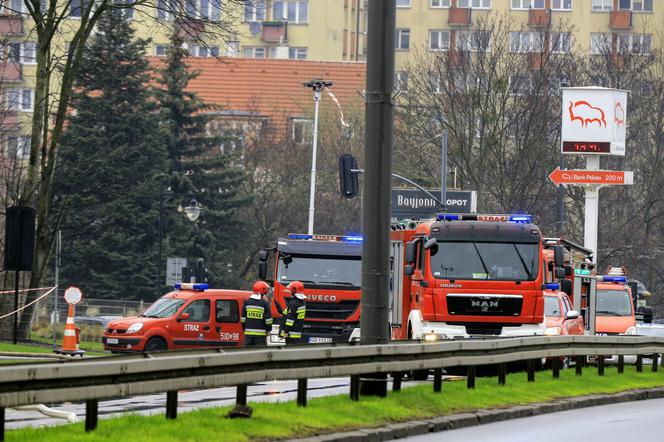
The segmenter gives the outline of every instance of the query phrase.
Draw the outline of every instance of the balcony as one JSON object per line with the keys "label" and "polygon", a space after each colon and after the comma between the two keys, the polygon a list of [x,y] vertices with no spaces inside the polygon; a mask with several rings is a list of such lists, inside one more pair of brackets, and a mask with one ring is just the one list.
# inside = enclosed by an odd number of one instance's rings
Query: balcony
{"label": "balcony", "polygon": [[547,9],[529,9],[528,25],[532,27],[550,27],[551,23],[551,11]]}
{"label": "balcony", "polygon": [[535,70],[540,70],[546,62],[548,57],[548,54],[540,52],[533,52],[527,54],[529,68]]}
{"label": "balcony", "polygon": [[449,8],[448,20],[448,24],[454,26],[468,26],[471,22],[471,8],[461,8],[453,6]]}
{"label": "balcony", "polygon": [[18,130],[20,127],[20,125],[17,111],[9,110],[0,110],[0,130]]}
{"label": "balcony", "polygon": [[0,81],[7,82],[19,82],[23,80],[22,69],[22,65],[10,61],[0,62]]}
{"label": "balcony", "polygon": [[271,43],[282,43],[287,42],[287,21],[267,21],[262,23],[262,35],[261,37],[264,42]]}
{"label": "balcony", "polygon": [[0,17],[0,35],[4,36],[17,35],[24,35],[23,18],[20,16],[16,16],[4,15]]}
{"label": "balcony", "polygon": [[190,38],[196,39],[205,33],[205,23],[201,21],[192,19],[185,19],[180,22],[180,27],[178,31],[178,36],[185,39]]}
{"label": "balcony", "polygon": [[458,69],[466,65],[469,61],[469,56],[468,52],[461,51],[455,50],[450,50],[447,54],[447,63],[449,69]]}
{"label": "balcony", "polygon": [[631,29],[632,25],[632,11],[618,10],[620,11],[611,11],[610,16],[610,21],[609,26],[611,29],[622,30],[627,30]]}

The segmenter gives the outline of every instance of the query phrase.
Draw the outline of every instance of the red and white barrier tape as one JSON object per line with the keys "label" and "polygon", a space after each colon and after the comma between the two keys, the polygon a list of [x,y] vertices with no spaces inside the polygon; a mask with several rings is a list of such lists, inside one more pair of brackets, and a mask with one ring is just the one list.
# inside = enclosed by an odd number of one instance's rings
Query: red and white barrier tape
{"label": "red and white barrier tape", "polygon": [[[40,288],[31,288],[19,289],[18,292],[22,292],[37,291],[43,290],[52,289],[52,287],[42,287]],[[0,295],[5,294],[14,294],[16,290],[7,290],[3,291],[0,291]]]}
{"label": "red and white barrier tape", "polygon": [[55,289],[55,287],[50,287],[52,288],[45,287],[47,288],[27,289],[23,291],[39,290],[49,289],[48,291],[36,299],[14,311],[8,313],[4,315],[0,316],[0,319],[3,319],[18,313],[28,307],[34,304],[52,293]]}

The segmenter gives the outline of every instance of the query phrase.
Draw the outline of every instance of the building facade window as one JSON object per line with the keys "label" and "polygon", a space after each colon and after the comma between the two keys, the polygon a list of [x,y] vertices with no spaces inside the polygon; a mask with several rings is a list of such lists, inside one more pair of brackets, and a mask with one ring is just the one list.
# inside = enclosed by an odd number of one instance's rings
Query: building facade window
{"label": "building facade window", "polygon": [[619,53],[628,53],[636,55],[646,55],[650,53],[652,48],[652,34],[619,34],[617,41],[618,42],[617,49]]}
{"label": "building facade window", "polygon": [[155,55],[158,56],[166,56],[168,47],[167,45],[156,45],[155,48]]}
{"label": "building facade window", "polygon": [[411,6],[411,0],[396,0],[396,7],[399,8],[410,8]]}
{"label": "building facade window", "polygon": [[404,71],[398,71],[396,72],[395,73],[395,90],[397,90],[403,92],[407,92],[408,90],[408,83],[409,77],[408,72]]}
{"label": "building facade window", "polygon": [[7,15],[17,15],[22,14],[25,12],[24,1],[22,0],[11,0],[9,3],[9,14]]}
{"label": "building facade window", "polygon": [[556,53],[569,53],[571,50],[571,42],[572,40],[571,33],[563,33],[553,32],[550,36],[550,48],[551,52]]}
{"label": "building facade window", "polygon": [[590,33],[590,53],[594,55],[600,55],[610,53],[612,41],[612,37],[610,33]]}
{"label": "building facade window", "polygon": [[18,64],[36,64],[36,42],[12,42],[7,44],[7,57],[8,61]]}
{"label": "building facade window", "polygon": [[226,45],[226,56],[229,57],[237,57],[239,56],[240,48],[240,42],[238,41],[228,41]]}
{"label": "building facade window", "polygon": [[7,109],[17,111],[33,111],[33,96],[34,92],[33,89],[8,89],[6,93]]}
{"label": "building facade window", "polygon": [[81,18],[90,5],[90,0],[73,0],[70,4],[70,18]]}
{"label": "building facade window", "polygon": [[156,16],[157,20],[162,21],[168,21],[173,19],[173,13],[179,9],[178,5],[177,0],[156,0]]}
{"label": "building facade window", "polygon": [[286,20],[290,23],[299,24],[308,23],[308,1],[304,0],[288,0],[286,1],[274,1],[272,10],[273,14],[273,20]]}
{"label": "building facade window", "polygon": [[520,53],[539,52],[543,52],[545,38],[544,33],[538,32],[510,32],[509,40],[511,52]]}
{"label": "building facade window", "polygon": [[395,41],[396,45],[396,49],[403,50],[408,50],[410,46],[410,29],[396,29],[396,36]]}
{"label": "building facade window", "polygon": [[613,0],[592,0],[592,11],[597,12],[608,12],[612,10],[613,4]]}
{"label": "building facade window", "polygon": [[450,31],[446,30],[431,30],[429,33],[429,49],[433,51],[445,51],[449,50],[450,46]]}
{"label": "building facade window", "polygon": [[629,10],[637,12],[653,12],[653,0],[619,0],[619,10]]}
{"label": "building facade window", "polygon": [[572,0],[552,0],[552,8],[553,10],[562,11],[571,11],[572,9]]}
{"label": "building facade window", "polygon": [[490,33],[486,31],[458,31],[456,41],[457,49],[461,51],[485,52],[490,49]]}
{"label": "building facade window", "polygon": [[461,8],[486,9],[491,9],[491,0],[458,0],[458,7]]}
{"label": "building facade window", "polygon": [[192,56],[199,57],[219,57],[219,46],[194,45],[189,51]]}
{"label": "building facade window", "polygon": [[20,137],[12,137],[7,140],[7,154],[11,156],[15,156],[20,159],[28,158],[30,153],[31,137],[22,136]]}
{"label": "building facade window", "polygon": [[219,21],[221,12],[220,0],[186,0],[185,11],[187,17],[204,20],[215,21]]}
{"label": "building facade window", "polygon": [[245,5],[244,21],[249,22],[258,22],[266,20],[266,5],[264,0],[246,0]]}
{"label": "building facade window", "polygon": [[307,48],[303,48],[291,47],[289,49],[289,59],[298,59],[303,60],[307,58]]}
{"label": "building facade window", "polygon": [[545,0],[511,0],[511,9],[545,9]]}
{"label": "building facade window", "polygon": [[430,0],[430,7],[433,8],[449,8],[451,4],[450,0]]}
{"label": "building facade window", "polygon": [[291,121],[291,138],[294,143],[299,144],[306,144],[311,142],[312,134],[312,120],[304,118],[293,118]]}
{"label": "building facade window", "polygon": [[246,58],[266,58],[266,48],[264,47],[244,47],[243,50],[243,57]]}

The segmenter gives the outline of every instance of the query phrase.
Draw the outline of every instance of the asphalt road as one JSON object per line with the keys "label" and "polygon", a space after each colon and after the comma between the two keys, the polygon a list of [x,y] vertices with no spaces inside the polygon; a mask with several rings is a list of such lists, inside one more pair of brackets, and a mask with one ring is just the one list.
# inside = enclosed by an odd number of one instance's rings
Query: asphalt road
{"label": "asphalt road", "polygon": [[[119,415],[130,412],[147,415],[156,414],[165,414],[166,393],[158,395],[147,395],[103,401],[99,401],[99,414],[101,418]],[[236,387],[224,387],[224,388],[190,391],[180,391],[178,398],[178,413],[190,411],[200,408],[234,405],[235,399]],[[276,402],[296,399],[297,387],[297,381],[275,381],[253,384],[248,387],[248,402]],[[38,412],[6,409],[6,428],[12,429],[30,426],[35,427],[49,425],[57,425],[67,423],[62,419],[51,418]],[[309,380],[308,387],[308,398],[344,394],[348,394],[350,385],[349,378],[330,378]],[[74,412],[82,422],[85,416],[85,403],[69,403],[64,404],[47,405],[56,410]],[[413,382],[404,380],[403,388],[422,382]]]}
{"label": "asphalt road", "polygon": [[409,438],[405,440],[412,442],[454,441],[473,442],[557,442],[569,440],[589,442],[626,441],[642,440],[647,441],[660,441],[664,432],[664,420],[662,414],[664,407],[664,399],[623,403],[568,411],[488,424]]}

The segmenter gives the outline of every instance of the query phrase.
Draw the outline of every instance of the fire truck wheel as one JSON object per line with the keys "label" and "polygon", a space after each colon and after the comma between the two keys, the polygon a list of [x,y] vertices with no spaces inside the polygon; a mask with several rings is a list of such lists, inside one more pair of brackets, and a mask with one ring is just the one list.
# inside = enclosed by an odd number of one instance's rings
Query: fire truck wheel
{"label": "fire truck wheel", "polygon": [[145,352],[163,351],[168,349],[167,342],[162,338],[158,337],[154,337],[149,339],[145,346]]}

